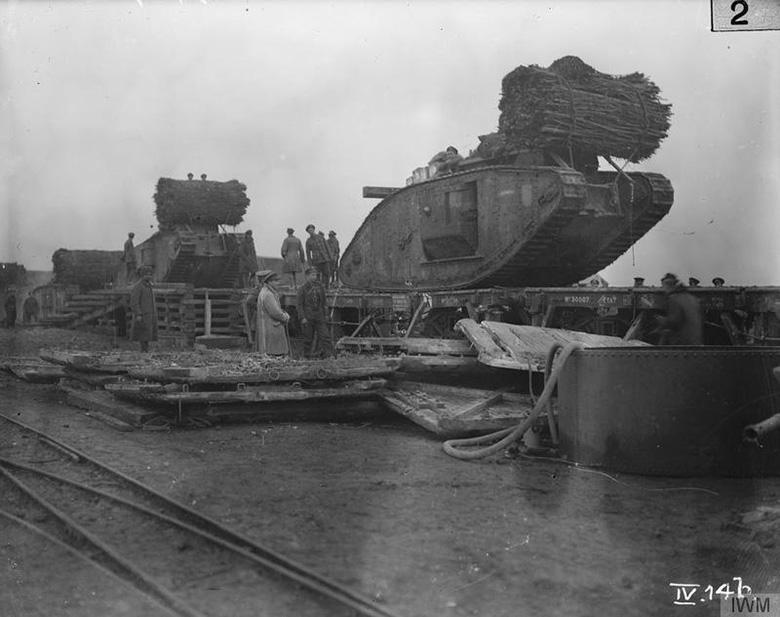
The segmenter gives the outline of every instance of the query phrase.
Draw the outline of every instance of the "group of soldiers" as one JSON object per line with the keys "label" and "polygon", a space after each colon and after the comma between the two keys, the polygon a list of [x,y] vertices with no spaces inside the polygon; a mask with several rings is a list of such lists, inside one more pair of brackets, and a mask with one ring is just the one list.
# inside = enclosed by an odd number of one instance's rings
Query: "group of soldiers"
{"label": "group of soldiers", "polygon": [[[17,299],[15,287],[9,287],[7,291],[4,303],[5,319],[5,328],[14,328],[17,321]],[[27,324],[37,323],[40,315],[40,305],[37,298],[30,291],[22,304],[23,322]]]}
{"label": "group of soldiers", "polygon": [[[273,271],[265,270],[256,273],[253,279],[256,291],[249,294],[244,303],[244,313],[247,317],[247,324],[251,339],[251,326],[249,317],[252,313],[251,309],[254,304],[256,309],[253,320],[255,332],[252,349],[260,353],[283,356],[291,354],[289,331],[290,314],[282,309],[276,285],[281,277]],[[335,356],[328,325],[325,287],[319,280],[320,271],[312,265],[305,267],[305,281],[297,290],[297,306],[298,320],[304,339],[303,353],[305,358],[322,358]]]}
{"label": "group of soldiers", "polygon": [[[309,236],[304,243],[294,235],[295,230],[287,227],[287,236],[280,247],[283,260],[282,272],[289,277],[289,285],[297,291],[297,304],[298,320],[304,339],[303,353],[306,358],[335,356],[328,325],[326,311],[326,288],[339,282],[337,272],[340,253],[340,248],[335,231],[330,231],[327,239],[312,223],[305,228]],[[256,298],[255,327],[254,350],[272,355],[289,355],[291,351],[289,328],[290,315],[282,309],[277,288],[280,278],[275,272],[265,270],[255,273],[252,286],[258,290]],[[252,292],[245,302],[245,315],[249,314],[249,307],[255,296]],[[299,287],[297,276],[304,273],[304,281]]]}
{"label": "group of soldiers", "polygon": [[284,261],[283,272],[289,276],[291,286],[297,290],[296,275],[304,271],[307,263],[316,269],[319,274],[320,280],[326,289],[330,286],[338,284],[338,269],[340,254],[340,247],[336,232],[331,230],[326,239],[323,231],[317,231],[315,225],[310,224],[305,228],[309,236],[306,240],[305,249],[303,243],[294,235],[295,231],[292,227],[287,229],[287,236],[282,243],[281,254]]}
{"label": "group of soldiers", "polygon": [[[310,223],[306,229],[309,236],[304,245],[294,234],[294,229],[288,228],[286,237],[282,245],[283,272],[289,275],[291,285],[297,292],[299,322],[304,338],[304,355],[308,358],[333,356],[334,352],[327,324],[325,290],[338,281],[337,272],[340,250],[335,231],[330,231],[328,239]],[[252,233],[249,229],[238,244],[239,277],[242,286],[252,288],[243,305],[247,328],[255,351],[272,355],[290,355],[291,349],[288,325],[291,316],[282,309],[276,287],[280,280],[279,274],[269,270],[259,270]],[[131,286],[130,307],[133,316],[129,338],[140,343],[142,352],[148,350],[149,342],[157,340],[157,321],[152,284],[152,268],[148,266],[138,267],[136,253],[133,242],[134,234],[130,231],[124,245],[122,255],[127,285]],[[305,281],[299,287],[297,279],[299,273],[304,273]]]}

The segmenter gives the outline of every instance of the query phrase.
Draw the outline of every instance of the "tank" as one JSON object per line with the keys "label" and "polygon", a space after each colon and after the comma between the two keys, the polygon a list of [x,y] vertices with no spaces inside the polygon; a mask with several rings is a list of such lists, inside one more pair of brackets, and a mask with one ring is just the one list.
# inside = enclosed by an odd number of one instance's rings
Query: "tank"
{"label": "tank", "polygon": [[[339,270],[342,283],[350,287],[380,291],[465,289],[495,286],[568,286],[600,271],[626,251],[667,214],[674,200],[671,182],[658,173],[585,171],[566,165],[522,165],[493,161],[470,162],[467,158],[456,172],[427,179],[418,174],[404,188],[384,189],[386,197],[371,211],[344,252]],[[364,190],[365,196],[377,196]]]}
{"label": "tank", "polygon": [[158,180],[154,197],[159,230],[135,249],[140,263],[153,266],[155,281],[171,283],[189,283],[196,287],[231,288],[242,284],[241,255],[242,243],[248,243],[246,250],[247,259],[256,262],[254,243],[251,236],[223,231],[226,226],[235,226],[243,221],[243,217],[250,202],[246,195],[246,186],[237,180],[221,181],[208,180],[204,173],[199,180],[189,173],[187,180],[164,178]]}

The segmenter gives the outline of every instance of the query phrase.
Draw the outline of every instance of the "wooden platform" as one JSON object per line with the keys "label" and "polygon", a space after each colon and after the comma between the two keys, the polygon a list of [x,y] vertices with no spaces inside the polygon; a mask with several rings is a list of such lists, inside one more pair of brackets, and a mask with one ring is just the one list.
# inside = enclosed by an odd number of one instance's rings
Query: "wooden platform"
{"label": "wooden platform", "polygon": [[175,406],[217,405],[233,403],[251,404],[338,398],[346,399],[367,398],[375,397],[378,390],[384,387],[388,381],[381,379],[362,379],[342,382],[328,387],[315,387],[307,388],[292,384],[268,385],[241,388],[236,390],[206,391],[190,391],[181,389],[172,392],[171,388],[146,384],[109,384],[105,386],[106,391],[121,399],[148,404]]}
{"label": "wooden platform", "polygon": [[401,363],[400,359],[371,357],[328,360],[307,360],[280,362],[270,362],[264,366],[258,366],[251,370],[244,369],[239,365],[221,363],[203,367],[177,367],[155,368],[134,367],[126,372],[129,378],[141,380],[154,381],[162,383],[177,383],[194,385],[264,384],[300,381],[339,381],[363,378],[387,376],[397,370]]}
{"label": "wooden platform", "polygon": [[455,387],[410,381],[400,381],[390,384],[380,395],[382,401],[392,410],[406,417],[428,430],[444,438],[459,437],[491,432],[516,425],[528,416],[534,405],[533,399],[528,395],[507,392]]}
{"label": "wooden platform", "polygon": [[485,321],[478,323],[471,319],[462,319],[456,323],[456,329],[460,330],[474,345],[478,351],[478,362],[495,367],[526,371],[544,372],[548,351],[555,343],[566,344],[574,341],[582,343],[585,347],[625,347],[648,346],[648,344],[637,340],[626,341],[621,338],[559,329],[517,325],[500,322]]}

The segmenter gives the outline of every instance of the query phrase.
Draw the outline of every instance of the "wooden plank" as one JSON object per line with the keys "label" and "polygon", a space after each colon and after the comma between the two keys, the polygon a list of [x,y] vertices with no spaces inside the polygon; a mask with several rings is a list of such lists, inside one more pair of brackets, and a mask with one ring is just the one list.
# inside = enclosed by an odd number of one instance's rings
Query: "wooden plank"
{"label": "wooden plank", "polygon": [[435,433],[439,433],[439,417],[432,409],[412,404],[409,400],[395,392],[384,391],[379,394],[380,399],[392,410],[407,418],[431,432]]}
{"label": "wooden plank", "polygon": [[102,387],[110,383],[115,383],[123,378],[122,374],[102,373],[98,373],[89,371],[75,370],[69,366],[64,367],[64,374],[69,378],[86,384],[95,387]]}
{"label": "wooden plank", "polygon": [[453,369],[475,367],[478,363],[476,356],[449,356],[441,355],[437,356],[427,355],[404,355],[401,359],[401,365],[400,370],[405,371],[423,371],[440,368],[448,368]]}
{"label": "wooden plank", "polygon": [[458,437],[493,431],[514,426],[527,417],[533,407],[533,401],[529,395],[447,386],[416,382],[403,381],[394,383],[382,392],[381,398],[390,408],[430,431],[442,437]]}
{"label": "wooden plank", "polygon": [[362,190],[362,194],[364,198],[378,198],[383,199],[401,189],[397,187],[364,186]]}
{"label": "wooden plank", "polygon": [[483,329],[473,319],[461,319],[455,325],[455,329],[461,331],[473,344],[478,352],[478,358],[480,362],[493,366],[499,366],[498,362],[505,365],[511,359],[503,348],[497,345],[490,334]]}
{"label": "wooden plank", "polygon": [[463,419],[471,415],[475,415],[502,401],[504,397],[504,391],[498,391],[481,400],[466,406],[453,413],[452,418],[458,418]]}
{"label": "wooden plank", "polygon": [[45,384],[55,383],[65,376],[65,372],[62,368],[49,365],[31,366],[13,365],[9,365],[5,368],[17,377],[30,383]]}
{"label": "wooden plank", "polygon": [[419,338],[413,337],[411,338],[406,338],[406,351],[410,354],[446,355],[467,356],[476,356],[477,352],[467,338],[449,339]]}
{"label": "wooden plank", "polygon": [[313,400],[331,398],[361,398],[374,397],[378,391],[386,385],[387,381],[383,379],[373,379],[349,382],[345,382],[338,387],[328,388],[301,388],[274,386],[265,386],[261,388],[248,388],[238,391],[225,391],[187,392],[145,395],[146,400],[174,405],[183,404],[218,404],[241,403],[245,404],[290,401]]}
{"label": "wooden plank", "polygon": [[67,402],[76,407],[89,411],[107,415],[125,423],[131,426],[140,427],[144,422],[157,415],[157,413],[130,403],[120,402],[108,392],[102,391],[84,391],[61,386],[62,390],[67,394]]}
{"label": "wooden plank", "polygon": [[469,319],[459,320],[456,325],[475,345],[479,351],[479,362],[492,366],[527,371],[543,372],[549,349],[556,343],[563,345],[576,341],[587,347],[607,347],[648,346],[642,341],[625,341],[621,338],[559,329],[517,325],[498,322],[485,321],[479,324]]}

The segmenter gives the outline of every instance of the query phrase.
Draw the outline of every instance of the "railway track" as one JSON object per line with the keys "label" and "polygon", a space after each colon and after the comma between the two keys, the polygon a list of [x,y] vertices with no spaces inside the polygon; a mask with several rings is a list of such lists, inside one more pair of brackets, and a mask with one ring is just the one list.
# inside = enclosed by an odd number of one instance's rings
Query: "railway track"
{"label": "railway track", "polygon": [[341,616],[394,617],[392,613],[367,598],[267,548],[40,431],[0,413],[0,513],[11,519],[26,521],[27,526],[64,545],[126,583],[170,613],[187,617],[293,616],[298,617],[329,615]]}

